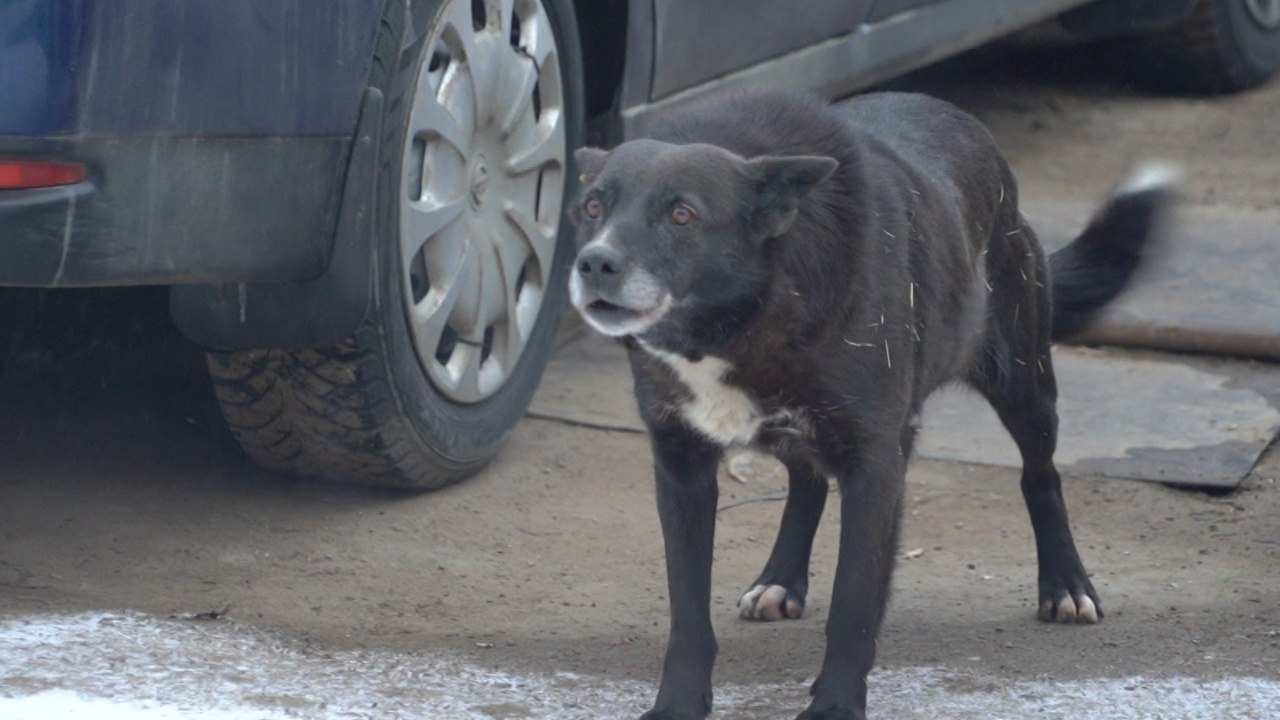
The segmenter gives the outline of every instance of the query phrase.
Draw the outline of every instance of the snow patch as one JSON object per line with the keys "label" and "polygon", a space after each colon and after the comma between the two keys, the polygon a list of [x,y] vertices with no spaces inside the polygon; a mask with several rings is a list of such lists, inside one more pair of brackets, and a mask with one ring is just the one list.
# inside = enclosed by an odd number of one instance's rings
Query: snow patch
{"label": "snow patch", "polygon": [[95,720],[134,720],[144,718],[148,720],[244,720],[251,717],[257,720],[284,720],[287,716],[254,708],[215,710],[188,709],[149,701],[119,701],[102,698],[85,697],[66,690],[50,690],[31,695],[10,698],[0,697],[0,714],[7,720],[54,720],[91,718]]}
{"label": "snow patch", "polygon": [[[538,718],[546,720],[633,719],[653,701],[654,681],[623,680],[566,673],[524,674],[490,671],[454,657],[382,652],[320,652],[229,621],[187,622],[130,614],[84,614],[0,620],[0,718],[7,720],[54,720],[91,717],[97,720],[347,720],[395,718],[410,720],[492,720],[496,718]],[[871,679],[870,704],[876,716],[920,720],[948,717],[954,720],[1105,717],[1114,720],[1149,720],[1179,717],[1222,717],[1223,708],[1231,708],[1231,718],[1269,718],[1280,703],[1280,680],[1246,677],[1203,680],[1182,677],[1019,681],[963,670],[927,667],[876,671]],[[794,716],[809,698],[805,681],[716,686],[717,716],[748,720]]]}

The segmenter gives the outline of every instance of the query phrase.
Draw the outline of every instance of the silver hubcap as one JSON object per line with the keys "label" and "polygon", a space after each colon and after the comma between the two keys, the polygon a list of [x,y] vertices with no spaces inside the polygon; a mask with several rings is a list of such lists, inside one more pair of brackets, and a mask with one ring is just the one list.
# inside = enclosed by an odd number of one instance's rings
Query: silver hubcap
{"label": "silver hubcap", "polygon": [[1280,0],[1242,0],[1256,23],[1265,30],[1275,30],[1280,28]]}
{"label": "silver hubcap", "polygon": [[540,0],[449,0],[431,28],[413,97],[405,146],[403,189],[400,202],[400,243],[408,318],[419,360],[438,390],[458,402],[478,402],[499,390],[513,370],[533,331],[550,277],[563,198],[566,145],[558,50],[548,17]]}

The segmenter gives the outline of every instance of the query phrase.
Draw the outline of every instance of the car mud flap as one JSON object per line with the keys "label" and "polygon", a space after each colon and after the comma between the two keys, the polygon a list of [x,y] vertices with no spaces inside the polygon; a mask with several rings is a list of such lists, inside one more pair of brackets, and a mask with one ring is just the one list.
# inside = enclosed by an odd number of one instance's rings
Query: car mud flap
{"label": "car mud flap", "polygon": [[367,313],[372,293],[374,215],[383,97],[379,89],[367,88],[363,98],[358,126],[343,184],[342,197],[334,243],[326,272],[313,280],[281,284],[246,283],[172,286],[170,293],[170,311],[175,324],[189,339],[207,347],[226,350],[260,348],[292,348],[328,346],[353,333]]}

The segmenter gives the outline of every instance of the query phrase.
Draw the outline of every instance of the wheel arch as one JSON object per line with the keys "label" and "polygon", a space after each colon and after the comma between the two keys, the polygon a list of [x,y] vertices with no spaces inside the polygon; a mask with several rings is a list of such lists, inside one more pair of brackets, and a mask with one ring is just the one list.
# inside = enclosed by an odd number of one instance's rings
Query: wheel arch
{"label": "wheel arch", "polygon": [[[183,335],[205,347],[227,350],[259,348],[308,348],[332,345],[353,333],[368,313],[373,292],[372,259],[369,247],[376,185],[365,180],[376,175],[384,95],[371,87],[365,93],[343,180],[336,235],[326,271],[314,280],[283,284],[243,283],[176,285],[170,288],[170,314]],[[608,128],[615,123],[618,90],[622,83],[629,0],[551,0],[574,14],[583,61],[587,122],[599,116]]]}
{"label": "wheel arch", "polygon": [[[621,103],[621,95],[629,63],[636,63],[635,49],[628,46],[630,41],[644,39],[633,37],[631,17],[632,10],[642,9],[649,0],[573,0],[579,31],[579,41],[583,60],[588,130],[588,144],[595,146],[609,146],[619,139],[618,115]],[[646,66],[640,70],[646,78],[652,70]]]}

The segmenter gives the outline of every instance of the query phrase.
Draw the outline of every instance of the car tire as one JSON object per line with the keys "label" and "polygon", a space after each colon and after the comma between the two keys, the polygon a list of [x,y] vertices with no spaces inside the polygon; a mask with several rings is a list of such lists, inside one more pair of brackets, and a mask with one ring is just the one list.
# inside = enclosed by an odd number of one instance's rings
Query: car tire
{"label": "car tire", "polygon": [[329,348],[209,352],[208,363],[222,411],[239,442],[253,459],[270,469],[342,482],[408,489],[436,489],[468,476],[490,461],[527,408],[543,372],[564,307],[571,236],[560,224],[563,204],[577,189],[570,156],[584,136],[582,63],[571,0],[389,0],[381,25],[369,83],[384,95],[378,178],[374,244],[374,288],[370,311],[354,335]]}
{"label": "car tire", "polygon": [[1147,64],[1154,83],[1174,90],[1210,94],[1240,91],[1260,85],[1280,70],[1280,0],[1196,0],[1189,12],[1173,26],[1156,32],[1146,38],[1143,44],[1156,61]]}

